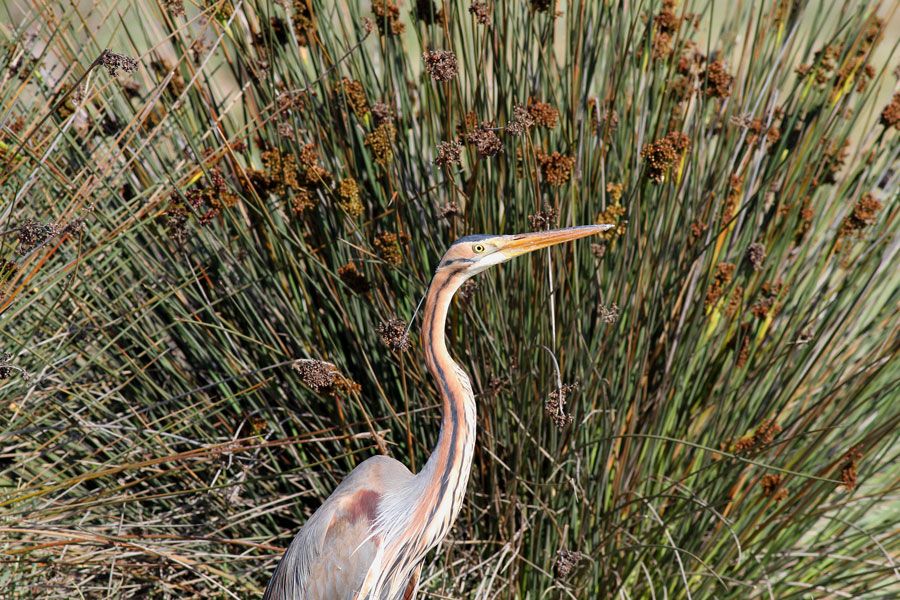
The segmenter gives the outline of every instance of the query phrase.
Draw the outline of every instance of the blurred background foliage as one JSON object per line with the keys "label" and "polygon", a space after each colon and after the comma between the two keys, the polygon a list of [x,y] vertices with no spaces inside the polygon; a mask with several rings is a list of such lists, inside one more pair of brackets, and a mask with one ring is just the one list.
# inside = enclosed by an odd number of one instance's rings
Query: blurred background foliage
{"label": "blurred background foliage", "polygon": [[467,502],[448,540],[425,566],[423,598],[884,598],[897,596],[898,379],[897,174],[900,97],[897,93],[897,15],[874,3],[789,0],[747,2],[471,1],[180,0],[68,2],[9,0],[0,7],[0,592],[3,598],[243,598],[258,595],[295,531],[355,464],[378,451],[420,468],[438,434],[438,398],[422,361],[415,310],[441,252],[458,236],[612,221],[617,227],[592,245],[586,241],[510,263],[471,282],[460,292],[449,327],[452,351],[472,378],[478,401],[479,438]]}

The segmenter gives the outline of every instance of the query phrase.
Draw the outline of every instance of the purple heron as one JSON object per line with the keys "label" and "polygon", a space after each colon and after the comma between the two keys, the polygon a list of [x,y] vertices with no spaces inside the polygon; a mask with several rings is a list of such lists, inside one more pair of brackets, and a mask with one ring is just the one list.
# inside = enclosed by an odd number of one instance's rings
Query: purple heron
{"label": "purple heron", "polygon": [[373,456],[356,467],[304,524],[282,557],[265,592],[264,600],[407,600],[415,597],[424,556],[443,541],[461,507],[472,462],[476,430],[476,406],[470,382],[462,368],[452,360],[446,345],[445,328],[448,310],[455,293],[467,279],[488,268],[526,253],[608,230],[612,225],[593,225],[515,235],[474,235],[457,239],[442,257],[429,288],[424,307],[422,338],[427,368],[437,382],[442,401],[442,422],[437,444],[421,472],[413,475],[401,462],[385,456]]}

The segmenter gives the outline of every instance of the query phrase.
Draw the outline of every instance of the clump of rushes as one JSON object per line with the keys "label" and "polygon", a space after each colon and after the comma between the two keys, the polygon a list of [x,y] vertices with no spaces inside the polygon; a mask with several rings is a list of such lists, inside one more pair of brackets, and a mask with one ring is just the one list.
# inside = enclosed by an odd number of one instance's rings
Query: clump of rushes
{"label": "clump of rushes", "polygon": [[532,118],[535,124],[547,128],[554,128],[558,124],[559,116],[559,111],[550,104],[532,99],[530,99],[528,105],[528,111]]}
{"label": "clump of rushes", "polygon": [[776,502],[780,502],[789,496],[787,490],[782,486],[783,480],[783,475],[779,474],[767,474],[761,478],[760,483],[763,496],[770,498]]}
{"label": "clump of rushes", "polygon": [[570,384],[565,384],[553,391],[549,394],[544,406],[545,414],[550,417],[557,428],[562,429],[569,425],[573,422],[574,417],[570,414],[566,412],[566,407],[567,401],[570,396],[579,386],[578,381]]}
{"label": "clump of rushes", "polygon": [[571,177],[575,163],[574,157],[564,155],[555,151],[548,155],[538,152],[536,154],[536,159],[540,166],[542,175],[544,181],[553,186],[561,186],[568,182]]}
{"label": "clump of rushes", "polygon": [[403,352],[409,349],[411,345],[407,331],[407,325],[402,320],[394,318],[379,324],[376,329],[377,333],[384,344],[394,352]]}
{"label": "clump of rushes", "polygon": [[364,207],[360,200],[359,188],[355,179],[351,178],[345,178],[340,181],[337,188],[337,194],[340,199],[339,202],[340,207],[350,216],[354,218],[361,216],[364,212]]}
{"label": "clump of rushes", "polygon": [[396,136],[396,129],[391,121],[385,121],[378,125],[375,130],[365,136],[364,143],[370,150],[374,157],[375,162],[384,168],[393,161],[393,155],[392,144]]}
{"label": "clump of rushes", "polygon": [[493,122],[488,121],[482,123],[476,128],[465,136],[467,143],[474,145],[477,153],[481,157],[491,157],[496,155],[503,150],[502,142],[495,132],[495,127]]}
{"label": "clump of rushes", "polygon": [[395,267],[402,264],[403,256],[401,244],[406,243],[409,238],[404,234],[398,234],[390,232],[384,232],[376,236],[373,243],[376,253],[380,258],[390,265]]}
{"label": "clump of rushes", "polygon": [[724,293],[725,289],[732,279],[735,271],[735,266],[733,263],[723,262],[717,265],[713,281],[706,294],[705,306],[708,310],[716,304]]}
{"label": "clump of rushes", "polygon": [[518,136],[527,132],[535,123],[534,117],[530,113],[527,107],[520,105],[515,105],[513,112],[513,119],[506,125],[506,132],[512,135]]}
{"label": "clump of rushes", "polygon": [[461,161],[462,146],[457,139],[440,142],[437,148],[437,155],[434,162],[439,166],[448,166],[452,164],[459,164]]}
{"label": "clump of rushes", "polygon": [[762,422],[756,429],[753,434],[741,438],[733,444],[732,450],[734,454],[744,456],[753,455],[771,444],[782,429],[773,418]]}
{"label": "clump of rushes", "polygon": [[688,138],[683,132],[675,131],[669,133],[663,138],[652,143],[644,145],[641,151],[641,157],[647,162],[647,177],[655,183],[661,183],[665,181],[665,176],[670,167],[678,161],[689,147],[690,143]]}
{"label": "clump of rushes", "polygon": [[369,111],[369,106],[364,87],[362,83],[345,77],[342,79],[341,86],[344,98],[352,111],[358,118],[362,119]]}
{"label": "clump of rushes", "polygon": [[372,11],[376,17],[375,21],[380,32],[383,35],[391,34],[398,35],[402,34],[405,29],[405,25],[400,20],[400,12],[398,4],[393,0],[372,0]]}
{"label": "clump of rushes", "polygon": [[456,77],[458,68],[456,56],[453,52],[445,50],[431,50],[424,53],[423,57],[425,64],[425,69],[432,79],[439,82],[444,82],[449,81]]}
{"label": "clump of rushes", "polygon": [[558,579],[567,579],[573,571],[579,564],[587,559],[586,555],[580,552],[566,549],[558,549],[554,568],[555,574]]}
{"label": "clump of rushes", "polygon": [[857,202],[850,214],[843,219],[840,226],[838,234],[838,238],[857,237],[861,237],[864,230],[875,222],[879,213],[883,206],[881,202],[874,197],[871,193],[867,193]]}
{"label": "clump of rushes", "polygon": [[893,95],[891,102],[882,110],[880,117],[880,123],[887,129],[894,128],[900,130],[900,92],[898,92]]}
{"label": "clump of rushes", "polygon": [[344,397],[359,391],[360,387],[358,383],[343,375],[334,364],[324,361],[313,359],[299,359],[293,363],[292,368],[298,373],[301,380],[306,386],[318,393],[338,398]]}
{"label": "clump of rushes", "polygon": [[482,25],[490,27],[491,23],[491,12],[486,2],[476,1],[471,3],[468,9],[469,13],[473,15],[477,22]]}
{"label": "clump of rushes", "polygon": [[338,268],[337,273],[340,279],[355,293],[361,295],[367,294],[371,289],[370,283],[354,262],[349,262]]}

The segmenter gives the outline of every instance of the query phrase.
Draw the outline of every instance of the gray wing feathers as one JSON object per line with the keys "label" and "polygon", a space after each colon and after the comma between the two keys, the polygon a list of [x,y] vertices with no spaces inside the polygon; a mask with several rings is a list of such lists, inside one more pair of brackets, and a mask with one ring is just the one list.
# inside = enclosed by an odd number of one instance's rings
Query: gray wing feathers
{"label": "gray wing feathers", "polygon": [[372,525],[376,520],[378,504],[385,491],[402,485],[413,475],[400,463],[384,456],[377,456],[364,461],[350,473],[302,527],[281,559],[265,593],[263,600],[351,600],[364,580],[369,566],[376,556],[380,543],[378,536],[372,536]]}

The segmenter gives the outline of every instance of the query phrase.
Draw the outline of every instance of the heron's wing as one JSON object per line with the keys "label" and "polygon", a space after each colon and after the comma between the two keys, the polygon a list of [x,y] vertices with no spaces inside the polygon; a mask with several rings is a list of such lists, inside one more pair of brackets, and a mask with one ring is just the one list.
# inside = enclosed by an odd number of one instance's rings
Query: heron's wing
{"label": "heron's wing", "polygon": [[266,591],[264,600],[343,600],[352,598],[361,585],[381,543],[379,537],[373,534],[371,527],[377,516],[379,503],[385,491],[411,477],[409,471],[395,460],[380,456],[368,459],[353,470],[303,526],[280,561]]}

